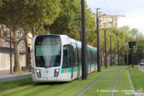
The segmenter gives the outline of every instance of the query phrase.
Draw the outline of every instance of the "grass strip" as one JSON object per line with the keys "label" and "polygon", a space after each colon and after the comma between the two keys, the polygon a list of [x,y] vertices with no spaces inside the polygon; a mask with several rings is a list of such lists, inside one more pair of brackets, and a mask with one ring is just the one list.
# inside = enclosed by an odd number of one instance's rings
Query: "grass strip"
{"label": "grass strip", "polygon": [[107,76],[106,76],[101,80],[100,81],[90,88],[89,87],[89,91],[88,89],[83,96],[109,96],[111,92],[111,90],[112,90],[118,75],[119,75],[120,67],[113,67],[113,69],[109,72]]}
{"label": "grass strip", "polygon": [[116,89],[115,96],[133,96],[131,92],[132,91],[130,83],[128,76],[127,70],[125,69],[123,69],[121,73],[119,81]]}
{"label": "grass strip", "polygon": [[88,88],[86,88],[76,96],[81,96],[83,94],[90,88],[94,85],[99,81],[105,77],[108,73],[110,71],[106,72],[102,75],[100,76],[93,82],[89,85],[86,87]]}
{"label": "grass strip", "polygon": [[[96,80],[96,78],[97,78],[109,69],[102,69],[102,72],[94,72],[88,75],[88,79],[86,80],[82,80],[81,78],[77,80],[71,81],[73,82],[64,83],[56,84],[58,83],[51,85],[53,84],[49,84],[45,83],[47,84],[35,85],[33,85],[29,86],[31,85],[22,86],[22,89],[21,87],[15,88],[10,89],[3,92],[2,91],[2,95],[1,93],[0,96],[77,96],[77,94],[83,90],[90,84]],[[20,89],[22,90],[19,90]]]}
{"label": "grass strip", "polygon": [[134,88],[136,92],[140,92],[143,91],[144,93],[144,72],[141,71],[137,68],[133,69],[129,69],[129,70],[131,77],[134,87]]}
{"label": "grass strip", "polygon": [[0,91],[10,89],[16,87],[21,86],[32,83],[32,78],[23,78],[25,79],[14,80],[16,81],[11,81],[0,83]]}
{"label": "grass strip", "polygon": [[110,96],[114,96],[116,90],[117,84],[118,84],[121,73],[122,69],[121,69],[118,75],[114,85]]}

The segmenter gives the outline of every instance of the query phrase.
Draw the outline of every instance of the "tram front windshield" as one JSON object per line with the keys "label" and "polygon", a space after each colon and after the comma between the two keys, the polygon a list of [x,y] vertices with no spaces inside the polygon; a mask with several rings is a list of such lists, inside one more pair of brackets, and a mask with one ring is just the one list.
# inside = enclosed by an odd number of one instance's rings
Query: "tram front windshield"
{"label": "tram front windshield", "polygon": [[60,66],[61,51],[59,50],[61,50],[60,45],[60,37],[52,36],[40,36],[36,38],[35,47],[35,53],[36,67],[44,67],[48,68],[49,67],[53,67]]}

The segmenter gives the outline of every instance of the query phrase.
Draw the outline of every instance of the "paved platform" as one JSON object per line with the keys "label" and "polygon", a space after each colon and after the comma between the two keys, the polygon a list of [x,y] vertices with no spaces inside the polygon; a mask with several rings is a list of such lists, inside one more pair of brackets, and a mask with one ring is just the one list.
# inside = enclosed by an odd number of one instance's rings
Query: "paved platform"
{"label": "paved platform", "polygon": [[28,73],[20,74],[21,75],[8,74],[4,74],[0,73],[0,82],[14,81],[14,80],[26,78],[33,76],[31,74],[33,73],[29,72]]}
{"label": "paved platform", "polygon": [[142,71],[144,72],[144,66],[142,66],[138,65],[138,68]]}

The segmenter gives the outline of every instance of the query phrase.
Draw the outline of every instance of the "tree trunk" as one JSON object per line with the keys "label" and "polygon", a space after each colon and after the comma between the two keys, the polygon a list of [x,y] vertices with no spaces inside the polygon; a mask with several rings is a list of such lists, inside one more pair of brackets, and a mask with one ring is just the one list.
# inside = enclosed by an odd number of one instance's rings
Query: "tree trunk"
{"label": "tree trunk", "polygon": [[33,26],[31,30],[32,30],[32,37],[34,37],[35,36],[34,31],[35,31],[34,28]]}
{"label": "tree trunk", "polygon": [[122,61],[123,65],[127,65],[125,63],[125,56],[120,57],[122,58]]}
{"label": "tree trunk", "polygon": [[18,42],[14,42],[14,72],[20,71],[19,56],[19,51],[18,46]]}
{"label": "tree trunk", "polygon": [[29,50],[30,52],[27,39],[25,36],[24,42],[25,40],[25,44],[26,56],[26,67],[29,68],[30,66],[30,57]]}
{"label": "tree trunk", "polygon": [[117,60],[115,52],[113,55],[114,59],[112,60],[114,60],[113,64],[116,65],[118,63],[116,62]]}
{"label": "tree trunk", "polygon": [[102,58],[104,58],[102,50],[100,53],[100,57],[101,61],[100,59],[101,63],[101,66],[104,66],[104,59]]}

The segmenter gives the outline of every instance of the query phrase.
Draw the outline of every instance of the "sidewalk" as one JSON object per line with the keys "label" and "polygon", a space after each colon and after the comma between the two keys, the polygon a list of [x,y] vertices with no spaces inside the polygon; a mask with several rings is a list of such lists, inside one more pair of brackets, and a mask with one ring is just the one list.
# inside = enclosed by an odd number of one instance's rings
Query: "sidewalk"
{"label": "sidewalk", "polygon": [[31,74],[33,73],[29,72],[28,73],[20,74],[21,75],[8,74],[4,74],[0,73],[0,82],[14,81],[14,80],[26,78],[33,76]]}
{"label": "sidewalk", "polygon": [[143,73],[144,71],[144,66],[142,66],[138,65],[139,71],[140,69]]}

